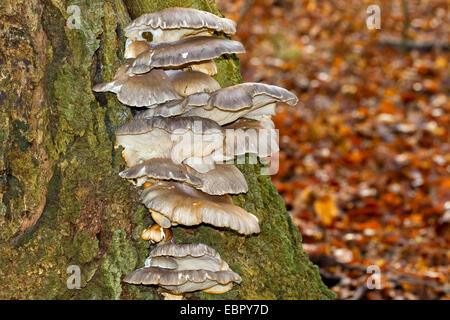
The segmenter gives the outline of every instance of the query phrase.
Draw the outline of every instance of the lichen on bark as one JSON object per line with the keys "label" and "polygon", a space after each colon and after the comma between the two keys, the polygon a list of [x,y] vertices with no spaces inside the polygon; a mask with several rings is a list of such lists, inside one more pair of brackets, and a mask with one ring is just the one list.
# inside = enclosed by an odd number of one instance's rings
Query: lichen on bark
{"label": "lichen on bark", "polygon": [[[4,0],[0,6],[0,166],[2,176],[0,182],[0,299],[151,299],[159,298],[154,288],[120,283],[124,275],[143,265],[150,244],[139,239],[140,232],[152,222],[145,208],[139,204],[136,189],[117,175],[125,166],[119,150],[114,150],[114,129],[132,116],[130,110],[120,105],[113,94],[94,95],[91,90],[92,84],[111,79],[123,60],[124,35],[123,28],[131,19],[145,12],[152,12],[172,6],[190,7],[219,14],[213,0],[160,1],[96,0],[74,1],[52,0]],[[331,299],[333,295],[321,282],[318,272],[301,249],[301,237],[285,209],[284,204],[268,176],[259,176],[260,164],[238,166],[245,173],[250,193],[234,197],[235,202],[260,218],[262,233],[256,236],[244,237],[228,230],[221,230],[206,226],[191,228],[176,227],[174,231],[178,241],[187,242],[201,241],[215,248],[237,273],[242,276],[243,282],[228,293],[218,296],[202,293],[187,294],[187,298],[216,299]],[[216,59],[219,73],[216,77],[223,87],[241,82],[238,59],[232,56]],[[79,265],[81,270],[81,290],[68,290],[66,283],[69,276],[66,271],[69,265]],[[67,9],[72,4],[81,8],[81,28],[70,29],[66,21],[72,17]]]}

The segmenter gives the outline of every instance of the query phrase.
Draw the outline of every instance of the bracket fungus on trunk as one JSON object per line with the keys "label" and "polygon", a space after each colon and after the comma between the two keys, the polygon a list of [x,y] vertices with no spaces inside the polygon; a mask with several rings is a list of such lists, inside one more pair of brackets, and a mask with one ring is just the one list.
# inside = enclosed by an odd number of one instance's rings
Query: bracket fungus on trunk
{"label": "bracket fungus on trunk", "polygon": [[141,195],[143,204],[152,212],[152,218],[155,214],[158,220],[163,219],[165,227],[175,224],[179,224],[189,226],[198,225],[203,223],[212,225],[218,227],[224,227],[229,228],[246,235],[260,232],[258,218],[238,206],[234,205],[229,195],[216,196],[207,194],[196,189],[186,184],[176,182],[164,181],[152,181],[150,186],[144,189]]}
{"label": "bracket fungus on trunk", "polygon": [[[170,8],[162,11],[143,15],[132,22],[124,29],[127,40],[125,51],[126,63],[119,68],[112,82],[95,85],[93,91],[116,93],[120,102],[131,107],[146,107],[145,111],[139,112],[116,130],[115,148],[123,147],[122,155],[128,168],[119,173],[121,177],[129,180],[139,188],[142,202],[147,208],[156,223],[143,231],[141,238],[154,244],[144,267],[136,270],[124,278],[124,282],[135,284],[156,285],[166,290],[162,295],[179,294],[195,291],[202,291],[219,294],[232,289],[233,283],[241,283],[241,277],[232,271],[215,250],[203,244],[178,244],[172,237],[171,227],[179,225],[192,226],[202,224],[231,229],[243,235],[251,235],[260,232],[259,220],[255,215],[234,204],[230,195],[248,192],[247,182],[234,163],[235,157],[250,153],[264,159],[278,150],[278,136],[273,135],[274,127],[271,117],[275,112],[275,104],[279,102],[295,105],[299,99],[284,88],[258,83],[245,83],[223,88],[210,76],[218,72],[213,59],[225,54],[245,53],[245,49],[240,42],[212,37],[212,32],[235,33],[236,27],[233,21],[206,12],[184,8]],[[142,35],[147,32],[152,33],[153,39],[150,43]]]}
{"label": "bracket fungus on trunk", "polygon": [[171,180],[185,183],[210,195],[219,195],[244,193],[248,191],[248,187],[244,176],[233,164],[216,164],[215,168],[205,173],[201,173],[184,164],[177,164],[167,159],[155,158],[146,161],[130,168],[126,169],[119,174],[122,178],[131,179],[136,179],[138,187],[143,185],[148,180]]}
{"label": "bracket fungus on trunk", "polygon": [[200,243],[192,244],[162,243],[150,252],[148,262],[148,266],[136,270],[124,278],[124,282],[135,284],[154,285],[158,285],[174,294],[181,294],[186,292],[199,291],[218,294],[229,291],[232,287],[233,282],[240,283],[242,280],[240,276],[231,270],[227,263],[221,259],[220,255],[212,248]]}
{"label": "bracket fungus on trunk", "polygon": [[183,67],[197,63],[209,61],[224,54],[230,54],[245,53],[245,49],[241,43],[236,41],[205,36],[196,36],[187,38],[172,42],[155,43],[151,43],[149,49],[138,55],[126,73],[139,74],[145,73],[154,68],[164,68],[171,69]]}
{"label": "bracket fungus on trunk", "polygon": [[167,117],[179,115],[188,116],[198,116],[211,119],[222,125],[233,122],[242,117],[254,119],[259,119],[264,115],[275,115],[275,103],[280,102],[290,105],[296,105],[298,101],[297,97],[293,94],[285,89],[277,86],[258,83],[244,83],[219,89],[211,93],[205,91],[202,93],[194,93],[186,97],[182,100],[177,100],[157,106],[140,115],[140,118],[158,116]]}

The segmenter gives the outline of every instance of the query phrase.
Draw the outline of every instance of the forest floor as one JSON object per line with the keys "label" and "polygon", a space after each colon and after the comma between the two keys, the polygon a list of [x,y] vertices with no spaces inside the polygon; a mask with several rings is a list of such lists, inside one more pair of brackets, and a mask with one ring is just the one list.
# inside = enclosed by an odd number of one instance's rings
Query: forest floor
{"label": "forest floor", "polygon": [[[296,0],[218,0],[219,6],[225,16],[238,22],[238,33],[232,38],[243,42],[248,53],[240,56],[244,81],[261,82],[285,87],[298,95],[300,101],[296,108],[280,105],[274,121],[280,132],[280,166],[278,174],[272,177],[303,237],[303,247],[320,269],[325,282],[342,299],[450,299],[449,269],[450,251],[450,143],[449,139],[450,119],[450,12],[447,0],[424,1]],[[369,30],[366,24],[367,8],[371,4],[379,5],[381,12],[381,29]],[[368,290],[366,283],[375,279],[369,271],[381,271],[379,290]]]}

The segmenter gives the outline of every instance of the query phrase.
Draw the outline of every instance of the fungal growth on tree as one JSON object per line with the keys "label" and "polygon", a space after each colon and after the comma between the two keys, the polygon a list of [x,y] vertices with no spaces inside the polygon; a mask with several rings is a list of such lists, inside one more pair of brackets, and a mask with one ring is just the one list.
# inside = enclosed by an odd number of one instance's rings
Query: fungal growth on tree
{"label": "fungal growth on tree", "polygon": [[[278,136],[273,134],[274,125],[271,119],[277,102],[296,105],[297,97],[283,88],[259,83],[245,83],[223,88],[211,76],[218,72],[213,59],[225,54],[245,53],[242,44],[236,41],[212,37],[213,32],[235,34],[235,22],[206,12],[184,8],[170,8],[159,12],[145,14],[131,22],[125,29],[127,40],[124,57],[128,60],[118,70],[112,82],[96,84],[92,89],[97,92],[114,92],[121,103],[130,107],[145,108],[137,111],[136,115],[117,129],[115,148],[123,147],[122,154],[127,168],[120,173],[121,177],[128,180],[138,188],[141,199],[155,223],[142,231],[141,238],[153,245],[144,267],[136,270],[122,279],[126,283],[157,286],[163,296],[174,299],[187,292],[200,291],[217,294],[226,292],[243,280],[233,271],[214,249],[201,243],[177,244],[170,228],[177,225],[192,226],[204,224],[217,228],[230,229],[242,235],[250,236],[261,231],[258,218],[253,214],[234,204],[230,195],[248,193],[248,186],[244,176],[235,165],[236,158],[250,153],[264,159],[278,151]],[[146,41],[145,33],[152,33],[152,41]]]}

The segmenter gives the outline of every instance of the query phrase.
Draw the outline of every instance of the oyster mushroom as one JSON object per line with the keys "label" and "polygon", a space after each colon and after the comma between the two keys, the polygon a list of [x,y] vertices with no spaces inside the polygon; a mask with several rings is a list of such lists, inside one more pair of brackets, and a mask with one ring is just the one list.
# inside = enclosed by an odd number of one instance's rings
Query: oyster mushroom
{"label": "oyster mushroom", "polygon": [[256,83],[244,83],[233,86],[220,89],[212,93],[196,93],[189,96],[182,100],[175,100],[158,106],[139,115],[140,118],[156,116],[168,117],[177,115],[190,116],[199,116],[213,120],[222,125],[230,123],[242,117],[260,120],[262,115],[275,115],[275,102],[282,102],[291,105],[296,105],[298,100],[295,95],[283,88],[271,85]]}
{"label": "oyster mushroom", "polygon": [[219,227],[224,227],[229,228],[246,235],[260,232],[260,230],[257,217],[241,208],[233,204],[230,195],[225,195],[219,196],[209,195],[183,183],[168,181],[155,181],[152,185],[144,189],[141,194],[142,202],[151,212],[152,216],[158,224],[168,227],[175,224],[180,224],[188,226],[198,225],[202,223],[210,224]]}
{"label": "oyster mushroom", "polygon": [[125,36],[134,40],[144,40],[142,33],[147,32],[152,33],[154,42],[166,42],[179,40],[186,37],[197,35],[206,35],[213,31],[222,32],[233,35],[236,31],[236,25],[234,21],[224,18],[219,17],[211,13],[203,11],[187,8],[173,7],[154,13],[144,14],[134,20],[124,28]]}
{"label": "oyster mushroom", "polygon": [[151,241],[152,243],[156,243],[160,242],[164,240],[166,242],[171,240],[173,236],[172,231],[168,228],[164,228],[157,224],[153,224],[153,225],[147,228],[143,231],[141,235],[141,239]]}
{"label": "oyster mushroom", "polygon": [[210,293],[219,294],[226,292],[232,289],[233,282],[240,283],[242,280],[240,276],[231,270],[227,263],[221,259],[220,255],[212,248],[202,243],[190,244],[165,243],[158,246],[150,252],[149,266],[138,269],[125,277],[122,281],[132,284],[155,285],[159,286],[175,294],[181,294],[186,292],[201,291]]}
{"label": "oyster mushroom", "polygon": [[210,93],[218,90],[221,88],[218,82],[208,75],[202,72],[196,71],[184,71],[180,72],[169,74],[169,78],[171,83],[175,90],[180,96],[185,97],[197,93],[205,92]]}
{"label": "oyster mushroom", "polygon": [[158,117],[154,117],[149,119],[134,119],[127,122],[116,130],[116,137],[115,148],[121,146],[125,147],[122,153],[128,167],[134,166],[144,161],[154,158],[162,158],[171,159],[176,163],[181,163],[186,159],[193,157],[204,157],[210,154],[215,150],[222,147],[224,135],[223,130],[218,124],[211,120],[198,117],[174,117],[168,118]]}
{"label": "oyster mushroom", "polygon": [[92,88],[96,92],[103,92],[108,91],[116,93],[119,101],[128,106],[141,107],[148,107],[174,100],[178,100],[181,98],[177,93],[166,74],[163,70],[154,69],[145,74],[132,76],[126,75],[125,71],[129,66],[129,64],[124,64],[118,71],[113,81],[108,83],[104,83],[96,85]]}
{"label": "oyster mushroom", "polygon": [[239,41],[235,41],[205,36],[196,36],[172,42],[156,43],[149,43],[150,48],[137,56],[132,65],[126,72],[130,74],[139,74],[146,73],[154,68],[164,68],[168,69],[175,68],[181,68],[191,64],[209,61],[224,54],[242,53],[246,52],[243,46]]}
{"label": "oyster mushroom", "polygon": [[122,178],[138,180],[137,186],[144,184],[147,179],[158,180],[172,180],[185,183],[199,190],[212,195],[234,194],[248,192],[248,187],[246,181],[242,173],[233,164],[216,164],[215,168],[205,173],[200,173],[188,166],[183,164],[177,164],[168,159],[159,159],[155,158],[146,161],[123,171],[119,174]]}

